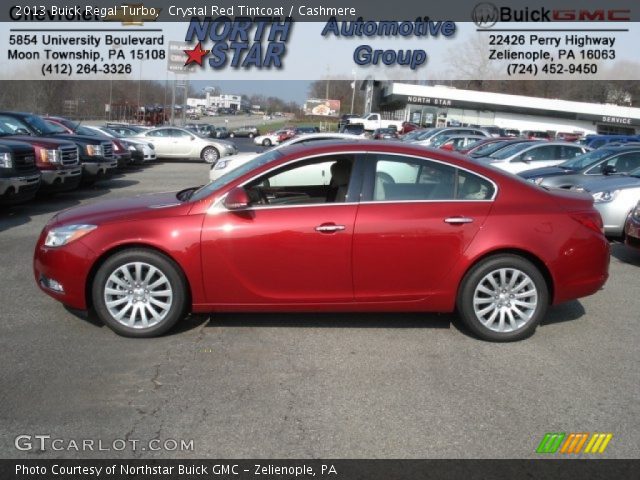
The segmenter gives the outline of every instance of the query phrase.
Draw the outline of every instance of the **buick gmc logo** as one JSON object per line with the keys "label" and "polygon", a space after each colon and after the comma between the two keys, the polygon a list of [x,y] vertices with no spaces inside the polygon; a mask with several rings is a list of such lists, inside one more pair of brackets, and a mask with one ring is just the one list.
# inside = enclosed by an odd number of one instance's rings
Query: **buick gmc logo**
{"label": "buick gmc logo", "polygon": [[625,22],[631,21],[631,9],[550,9],[543,7],[526,7],[522,8],[504,7],[499,7],[491,3],[483,2],[476,5],[471,14],[473,22],[480,28],[487,29],[499,22],[542,22],[565,21],[578,22],[582,21],[589,22],[599,21],[606,22],[620,21]]}
{"label": "buick gmc logo", "polygon": [[497,6],[491,3],[483,2],[475,6],[472,12],[472,19],[475,24],[480,28],[489,28],[496,24],[499,18],[499,11]]}

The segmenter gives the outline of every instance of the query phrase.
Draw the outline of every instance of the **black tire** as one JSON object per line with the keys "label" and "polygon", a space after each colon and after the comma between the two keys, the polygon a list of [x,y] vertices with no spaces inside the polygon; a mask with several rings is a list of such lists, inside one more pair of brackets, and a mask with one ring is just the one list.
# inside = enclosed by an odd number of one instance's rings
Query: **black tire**
{"label": "black tire", "polygon": [[230,139],[231,138],[234,138],[235,136],[235,135],[233,132],[229,134]]}
{"label": "black tire", "polygon": [[267,138],[262,141],[262,145],[266,147],[268,147],[272,145],[272,144],[271,140]]}
{"label": "black tire", "polygon": [[201,159],[209,164],[215,164],[218,160],[220,158],[220,154],[216,148],[209,146],[203,149],[201,153]]}
{"label": "black tire", "polygon": [[249,133],[248,137],[251,139],[255,138],[254,137],[254,134],[253,133]]}
{"label": "black tire", "polygon": [[[484,340],[495,342],[506,342],[522,340],[532,335],[546,312],[549,304],[549,291],[548,286],[541,272],[534,264],[522,257],[510,254],[501,254],[484,259],[471,268],[462,281],[457,300],[457,309],[463,321],[472,333]],[[532,308],[530,318],[516,328],[511,325],[506,325],[509,320],[505,315],[505,327],[514,329],[510,331],[495,331],[482,323],[474,309],[474,296],[478,287],[488,274],[501,270],[499,269],[512,269],[527,275],[532,282],[537,299],[536,306]],[[519,301],[510,299],[509,290],[505,289],[500,291],[505,298],[486,296],[484,306],[493,303],[504,302]],[[504,303],[505,308],[509,309],[512,303]],[[529,303],[528,297],[520,300]]]}
{"label": "black tire", "polygon": [[[93,307],[98,317],[110,328],[118,334],[126,337],[145,338],[160,336],[172,328],[178,320],[185,315],[187,304],[187,283],[181,270],[172,260],[163,255],[152,250],[133,248],[121,251],[108,258],[100,267],[96,273],[91,288]],[[105,290],[109,277],[119,268],[132,262],[143,262],[156,268],[166,277],[173,293],[172,302],[165,316],[153,326],[137,328],[125,325],[113,317],[106,305]]]}

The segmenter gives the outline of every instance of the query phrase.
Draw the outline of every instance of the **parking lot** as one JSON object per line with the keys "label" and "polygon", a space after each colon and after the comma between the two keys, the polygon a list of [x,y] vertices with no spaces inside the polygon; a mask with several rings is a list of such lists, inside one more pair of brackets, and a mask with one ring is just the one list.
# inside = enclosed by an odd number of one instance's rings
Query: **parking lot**
{"label": "parking lot", "polygon": [[[533,458],[538,444],[546,432],[612,432],[614,437],[604,455],[608,458],[635,458],[640,440],[640,390],[638,274],[640,270],[640,253],[613,244],[610,278],[605,289],[594,296],[552,308],[536,334],[525,342],[492,345],[469,336],[453,315],[398,314],[226,314],[191,316],[165,337],[146,340],[122,339],[92,318],[78,316],[38,290],[31,273],[32,252],[40,230],[56,211],[85,203],[164,190],[177,190],[208,181],[208,166],[202,163],[158,162],[87,188],[1,210],[0,221],[2,321],[0,325],[0,419],[4,433],[0,438],[1,457],[77,457],[308,458]],[[14,437],[25,434],[72,440],[93,439],[110,446],[115,439],[193,440],[193,451],[165,451],[131,450],[22,452],[15,449]],[[249,141],[237,139],[242,151],[253,149]]]}

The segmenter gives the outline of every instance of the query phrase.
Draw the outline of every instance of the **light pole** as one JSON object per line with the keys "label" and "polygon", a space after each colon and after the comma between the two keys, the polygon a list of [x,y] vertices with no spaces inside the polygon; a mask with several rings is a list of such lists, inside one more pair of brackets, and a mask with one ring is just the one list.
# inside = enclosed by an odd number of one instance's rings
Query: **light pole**
{"label": "light pole", "polygon": [[352,85],[352,91],[351,108],[350,113],[352,114],[354,113],[355,93],[357,80],[356,82],[356,71],[354,68],[352,71],[354,77]]}

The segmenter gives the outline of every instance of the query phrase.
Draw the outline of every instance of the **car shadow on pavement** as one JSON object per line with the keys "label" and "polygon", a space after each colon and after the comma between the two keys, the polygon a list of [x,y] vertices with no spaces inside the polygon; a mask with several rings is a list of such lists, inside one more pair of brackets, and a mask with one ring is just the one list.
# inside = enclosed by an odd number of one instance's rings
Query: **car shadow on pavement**
{"label": "car shadow on pavement", "polygon": [[611,255],[615,258],[621,262],[639,267],[640,267],[640,250],[629,247],[622,243],[611,243]]}
{"label": "car shadow on pavement", "polygon": [[544,319],[540,322],[540,326],[544,327],[544,326],[578,320],[586,314],[586,312],[582,304],[579,301],[576,300],[549,307]]}
{"label": "car shadow on pavement", "polygon": [[194,315],[193,321],[197,321],[199,316],[201,322],[210,319],[207,326],[214,327],[248,327],[289,328],[293,327],[304,328],[437,328],[450,329],[452,320],[456,317],[452,314],[398,313],[218,313],[209,315]]}

